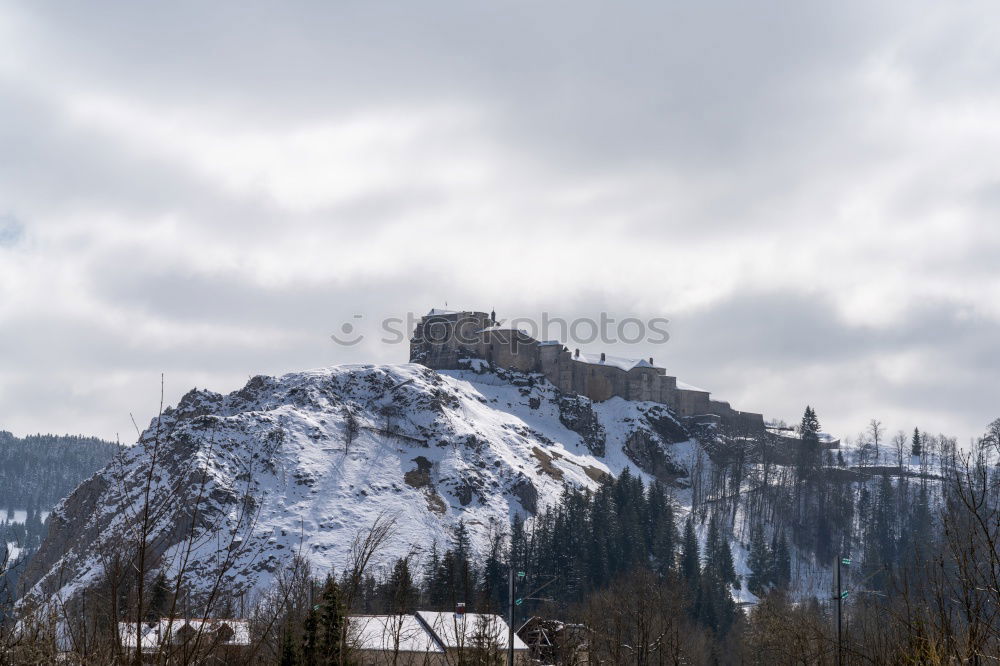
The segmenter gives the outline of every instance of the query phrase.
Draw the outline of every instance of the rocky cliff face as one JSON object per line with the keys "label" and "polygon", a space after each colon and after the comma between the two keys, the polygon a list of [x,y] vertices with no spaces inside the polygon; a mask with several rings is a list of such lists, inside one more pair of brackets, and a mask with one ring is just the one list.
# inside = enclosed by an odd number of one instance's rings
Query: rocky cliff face
{"label": "rocky cliff face", "polygon": [[445,541],[460,519],[469,527],[473,549],[484,550],[490,529],[506,525],[515,512],[530,514],[558,498],[565,484],[591,487],[628,466],[645,475],[682,483],[694,445],[686,430],[663,405],[614,399],[598,404],[562,395],[540,376],[489,370],[474,362],[471,370],[437,372],[416,364],[342,366],[273,378],[256,376],[242,389],[226,396],[194,389],[143,433],[138,443],[80,487],[52,512],[48,537],[22,577],[30,596],[43,600],[57,595],[66,602],[103,580],[108,570],[133,556],[145,523],[152,568],[173,575],[184,569],[192,592],[209,588],[219,574],[228,593],[236,595],[270,583],[274,573],[298,552],[320,571],[344,567],[354,535],[382,514],[397,518],[397,535],[379,557],[378,566]]}

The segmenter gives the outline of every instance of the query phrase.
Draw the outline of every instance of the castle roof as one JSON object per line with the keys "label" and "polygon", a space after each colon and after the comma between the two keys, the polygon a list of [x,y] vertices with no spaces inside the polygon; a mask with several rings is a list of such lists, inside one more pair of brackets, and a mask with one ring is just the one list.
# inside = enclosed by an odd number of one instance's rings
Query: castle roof
{"label": "castle roof", "polygon": [[677,380],[676,384],[678,389],[705,393],[710,393],[710,391],[688,384],[679,380]]}
{"label": "castle roof", "polygon": [[500,332],[516,332],[536,342],[540,346],[548,346],[563,345],[559,340],[546,340],[540,341],[536,340],[524,329],[509,325],[498,324],[496,325],[481,329],[477,333]]}
{"label": "castle roof", "polygon": [[654,368],[646,359],[634,359],[605,355],[603,360],[599,354],[593,354],[580,352],[578,356],[573,356],[574,360],[589,364],[611,366],[627,371],[637,367]]}
{"label": "castle roof", "polygon": [[484,333],[482,332],[516,331],[526,336],[531,337],[528,332],[521,328],[515,326],[499,324],[481,329],[477,332]]}

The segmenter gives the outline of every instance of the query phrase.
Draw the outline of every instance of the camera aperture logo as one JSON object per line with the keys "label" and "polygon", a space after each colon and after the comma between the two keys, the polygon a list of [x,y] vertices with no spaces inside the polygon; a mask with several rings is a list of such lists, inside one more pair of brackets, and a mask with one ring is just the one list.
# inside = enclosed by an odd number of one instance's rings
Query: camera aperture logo
{"label": "camera aperture logo", "polygon": [[356,322],[348,321],[343,322],[337,332],[332,333],[330,336],[335,343],[341,346],[352,347],[362,342],[365,338],[364,334],[357,323],[358,320],[364,320],[363,314],[355,314],[351,317]]}

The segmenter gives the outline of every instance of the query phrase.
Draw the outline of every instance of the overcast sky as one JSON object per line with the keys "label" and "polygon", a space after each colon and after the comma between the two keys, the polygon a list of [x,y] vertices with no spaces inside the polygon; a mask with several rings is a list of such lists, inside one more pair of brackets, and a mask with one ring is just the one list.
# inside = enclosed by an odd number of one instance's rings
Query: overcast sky
{"label": "overcast sky", "polygon": [[[155,414],[163,372],[168,404],[194,386],[230,392],[257,373],[275,374],[346,362],[404,362],[408,347],[379,341],[378,320],[439,306],[497,311],[499,317],[669,317],[669,343],[587,346],[588,351],[652,357],[672,373],[744,409],[794,421],[812,403],[826,429],[850,437],[876,416],[892,430],[915,427],[969,439],[999,415],[1000,331],[1000,10],[994,2],[486,2],[407,2],[113,3],[5,2],[0,17],[0,430],[83,433],[134,441],[131,412],[142,427]],[[328,337],[347,321],[367,337],[354,347],[337,346]]]}

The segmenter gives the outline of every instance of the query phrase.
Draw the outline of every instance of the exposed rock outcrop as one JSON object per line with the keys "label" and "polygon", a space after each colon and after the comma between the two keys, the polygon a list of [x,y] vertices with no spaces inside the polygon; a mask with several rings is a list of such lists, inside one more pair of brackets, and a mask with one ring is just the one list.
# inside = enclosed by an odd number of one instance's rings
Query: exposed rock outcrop
{"label": "exposed rock outcrop", "polygon": [[567,428],[580,435],[588,449],[596,456],[605,456],[606,433],[594,411],[592,401],[584,396],[570,395],[563,395],[559,401],[559,414],[560,422]]}

